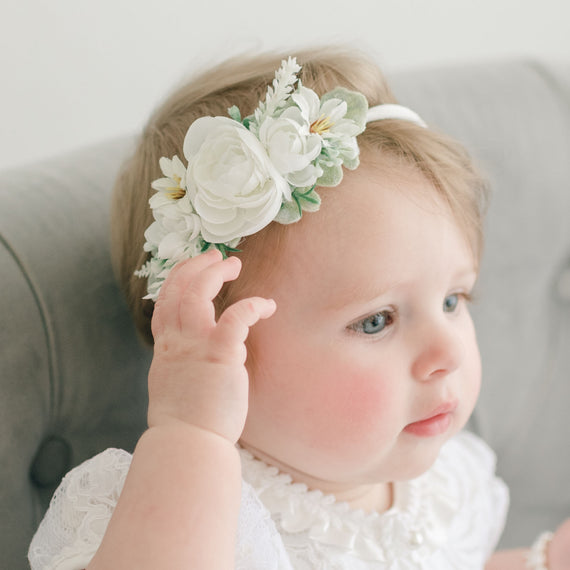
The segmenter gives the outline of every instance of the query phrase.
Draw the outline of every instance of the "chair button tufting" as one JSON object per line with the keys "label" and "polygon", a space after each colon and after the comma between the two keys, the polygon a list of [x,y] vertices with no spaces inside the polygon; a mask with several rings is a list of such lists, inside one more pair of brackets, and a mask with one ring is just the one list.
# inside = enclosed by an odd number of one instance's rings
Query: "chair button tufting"
{"label": "chair button tufting", "polygon": [[558,279],[557,287],[557,291],[559,296],[562,300],[566,302],[570,302],[570,267],[566,267],[561,273]]}
{"label": "chair button tufting", "polygon": [[50,436],[43,441],[38,450],[33,460],[30,471],[30,475],[33,482],[40,487],[49,487],[58,484],[62,478],[67,472],[71,465],[71,449],[69,444],[63,438],[56,436]]}

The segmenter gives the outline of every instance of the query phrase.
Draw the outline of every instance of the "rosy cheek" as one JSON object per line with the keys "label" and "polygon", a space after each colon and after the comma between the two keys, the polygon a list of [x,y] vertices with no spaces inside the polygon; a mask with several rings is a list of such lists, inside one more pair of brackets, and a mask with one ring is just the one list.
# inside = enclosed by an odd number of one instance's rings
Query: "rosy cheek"
{"label": "rosy cheek", "polygon": [[358,447],[371,439],[380,440],[384,433],[388,437],[393,423],[390,419],[396,408],[395,404],[396,394],[392,387],[394,383],[380,372],[347,370],[337,367],[328,377],[328,382],[313,393],[315,409],[313,420],[314,429],[313,433],[319,445],[337,447],[351,446]]}

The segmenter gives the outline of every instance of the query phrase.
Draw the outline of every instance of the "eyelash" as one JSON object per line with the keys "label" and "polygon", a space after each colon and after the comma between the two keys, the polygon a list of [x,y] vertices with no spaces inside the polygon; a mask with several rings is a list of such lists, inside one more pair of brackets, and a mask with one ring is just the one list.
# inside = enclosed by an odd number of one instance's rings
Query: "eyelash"
{"label": "eyelash", "polygon": [[[468,304],[473,301],[473,297],[472,293],[468,292],[457,292],[449,294],[445,297],[444,302],[444,312],[451,312],[449,313],[455,312],[460,301],[462,300]],[[457,297],[457,303],[454,308],[450,311],[445,311],[445,302],[451,297]]]}
{"label": "eyelash", "polygon": [[[386,331],[387,328],[393,325],[397,315],[397,311],[394,309],[390,309],[377,312],[357,321],[348,327],[351,331],[369,336],[378,335]],[[445,297],[442,306],[444,312],[454,313],[456,311],[460,301],[462,300],[470,304],[473,300],[473,295],[469,292],[457,292],[455,293],[451,293]],[[377,320],[378,316],[383,320],[382,327],[376,331],[367,332],[366,329],[367,323]],[[457,297],[457,302],[451,310],[445,312],[445,302],[452,297]],[[373,327],[379,325],[373,323]]]}
{"label": "eyelash", "polygon": [[[366,317],[349,326],[349,329],[354,332],[366,335],[376,335],[380,334],[393,324],[396,318],[396,309],[390,309],[377,312]],[[371,321],[380,316],[384,321],[382,328],[375,332],[366,332],[366,323]]]}

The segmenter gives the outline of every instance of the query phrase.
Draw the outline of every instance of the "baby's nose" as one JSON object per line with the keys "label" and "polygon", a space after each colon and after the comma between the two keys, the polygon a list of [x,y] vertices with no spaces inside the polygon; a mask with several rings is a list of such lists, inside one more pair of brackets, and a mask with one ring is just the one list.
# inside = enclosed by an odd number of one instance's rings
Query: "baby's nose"
{"label": "baby's nose", "polygon": [[462,341],[454,328],[445,322],[437,325],[427,326],[423,334],[419,336],[417,354],[412,366],[412,376],[418,380],[430,380],[444,377],[457,369],[463,360],[465,349]]}

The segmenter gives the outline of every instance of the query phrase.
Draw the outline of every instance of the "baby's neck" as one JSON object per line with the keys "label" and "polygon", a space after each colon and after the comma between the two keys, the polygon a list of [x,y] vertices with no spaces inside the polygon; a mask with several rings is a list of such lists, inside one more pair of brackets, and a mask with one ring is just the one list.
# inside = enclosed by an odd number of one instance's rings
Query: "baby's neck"
{"label": "baby's neck", "polygon": [[310,490],[318,490],[327,495],[333,495],[339,503],[345,502],[353,509],[368,512],[376,512],[381,513],[386,511],[392,507],[394,500],[393,483],[362,484],[350,485],[343,483],[336,483],[332,481],[324,481],[313,477],[306,473],[297,471],[289,466],[284,465],[260,451],[241,442],[241,446],[247,450],[256,458],[271,466],[275,467],[281,472],[289,475],[294,483],[302,483]]}
{"label": "baby's neck", "polygon": [[366,485],[343,491],[333,492],[338,502],[346,502],[354,509],[360,509],[366,512],[376,512],[381,513],[386,511],[392,507],[394,499],[393,494],[393,483],[380,483],[373,485]]}

